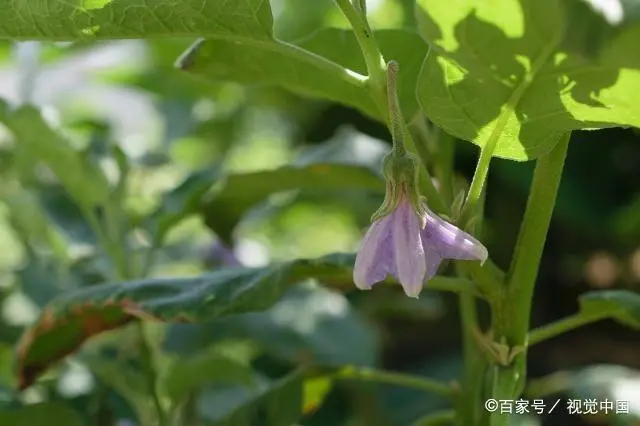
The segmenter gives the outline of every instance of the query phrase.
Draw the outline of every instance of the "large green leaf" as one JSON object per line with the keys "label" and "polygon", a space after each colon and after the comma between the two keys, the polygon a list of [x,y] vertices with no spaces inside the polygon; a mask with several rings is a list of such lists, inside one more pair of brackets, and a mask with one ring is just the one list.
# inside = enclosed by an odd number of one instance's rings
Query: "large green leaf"
{"label": "large green leaf", "polygon": [[86,339],[101,332],[123,326],[136,318],[170,322],[198,322],[212,319],[222,316],[266,309],[277,301],[283,292],[302,277],[317,276],[328,282],[333,278],[343,281],[350,279],[353,255],[331,255],[311,260],[301,260],[260,268],[236,268],[216,271],[199,277],[187,278],[149,279],[131,282],[98,285],[65,294],[45,307],[39,319],[26,331],[18,345],[18,379],[21,388],[28,387],[52,363],[77,349]]}
{"label": "large green leaf", "polygon": [[[366,67],[356,39],[352,31],[331,28],[322,30],[294,44],[287,44],[274,39],[270,42],[261,44],[239,44],[229,40],[213,39],[198,41],[179,61],[180,67],[191,73],[208,79],[234,81],[242,83],[280,86],[304,95],[326,99],[352,106],[374,117],[381,117],[367,87],[349,74],[348,69],[366,75]],[[399,93],[402,108],[407,117],[412,117],[418,109],[414,88],[420,65],[428,49],[427,44],[415,33],[404,30],[381,30],[373,33],[385,58],[398,60],[402,70]]]}
{"label": "large green leaf", "polygon": [[19,426],[83,426],[83,421],[79,414],[66,406],[54,403],[41,403],[23,407],[18,409],[4,411],[0,411],[0,424],[4,425]]}
{"label": "large green leaf", "polygon": [[419,102],[430,119],[450,133],[483,147],[495,147],[494,155],[515,160],[525,160],[535,158],[550,151],[565,131],[578,129],[619,126],[640,126],[640,119],[636,106],[640,101],[640,52],[637,48],[637,41],[640,37],[640,26],[630,26],[613,38],[593,58],[574,53],[569,26],[572,17],[563,0],[498,0],[491,2],[480,0],[458,0],[454,8],[447,2],[419,0],[417,10],[421,33],[432,44],[432,50],[423,64],[417,90]]}
{"label": "large green leaf", "polygon": [[12,132],[17,143],[23,147],[31,155],[48,166],[57,177],[65,188],[78,204],[90,209],[105,202],[109,195],[109,184],[105,177],[100,170],[84,158],[67,143],[67,141],[49,127],[38,110],[29,106],[22,107],[12,110],[5,104],[0,103],[0,121]]}
{"label": "large green leaf", "polygon": [[605,290],[603,291],[595,291],[586,293],[580,297],[580,304],[581,312],[586,315],[604,315],[632,328],[640,328],[640,294],[634,292],[623,290]]}
{"label": "large green leaf", "polygon": [[69,40],[97,38],[105,39],[144,38],[166,36],[207,36],[238,40],[258,40],[271,38],[272,17],[269,2],[264,0],[247,0],[239,1],[217,0],[186,0],[178,2],[171,0],[94,0],[82,1],[44,0],[36,2],[28,0],[0,0],[0,38],[21,39]]}
{"label": "large green leaf", "polygon": [[267,353],[294,363],[309,363],[325,365],[346,365],[375,366],[378,350],[375,332],[351,306],[345,296],[318,286],[299,285],[287,291],[277,303],[264,312],[255,312],[216,319],[205,324],[173,325],[166,338],[166,349],[185,354],[229,339],[240,340],[248,339],[259,344]]}
{"label": "large green leaf", "polygon": [[303,153],[293,164],[270,170],[232,174],[228,175],[221,185],[220,190],[212,200],[204,205],[204,213],[206,217],[206,224],[228,243],[232,243],[231,236],[233,230],[247,211],[266,199],[271,194],[292,190],[302,190],[308,192],[330,192],[343,193],[350,190],[369,191],[383,196],[384,192],[384,183],[380,171],[380,163],[387,146],[381,141],[348,131],[343,131],[331,141]]}

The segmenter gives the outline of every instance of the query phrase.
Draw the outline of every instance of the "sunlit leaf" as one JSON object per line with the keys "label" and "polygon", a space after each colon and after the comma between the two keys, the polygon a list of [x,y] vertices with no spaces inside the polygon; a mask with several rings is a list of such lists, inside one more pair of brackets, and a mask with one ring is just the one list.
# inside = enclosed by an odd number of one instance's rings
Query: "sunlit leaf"
{"label": "sunlit leaf", "polygon": [[573,52],[568,44],[566,23],[572,20],[562,0],[501,0],[494,2],[479,0],[460,0],[454,8],[444,2],[419,0],[417,12],[421,33],[432,45],[432,51],[423,64],[417,90],[419,102],[430,119],[450,133],[483,147],[495,148],[494,155],[515,160],[525,160],[535,158],[550,151],[565,131],[578,129],[619,126],[640,126],[640,117],[636,112],[640,96],[640,54],[636,46],[640,33],[640,26],[632,26],[611,40],[595,57],[589,58]]}
{"label": "sunlit leaf", "polygon": [[266,309],[277,301],[283,292],[298,280],[310,276],[318,276],[330,281],[331,277],[345,281],[351,274],[353,255],[331,255],[319,259],[301,260],[260,268],[231,268],[192,278],[160,278],[124,283],[98,285],[62,295],[45,307],[41,316],[25,333],[18,345],[18,377],[21,388],[28,387],[52,363],[77,349],[88,338],[104,331],[120,327],[135,319],[143,319],[170,322],[196,322],[209,320],[222,316]]}
{"label": "sunlit leaf", "polygon": [[[367,87],[350,78],[347,69],[366,75],[366,66],[353,32],[339,29],[324,29],[292,45],[275,40],[261,44],[239,44],[229,40],[213,39],[199,42],[183,59],[180,66],[188,72],[213,80],[233,81],[248,84],[277,85],[304,95],[326,99],[352,106],[374,117],[382,118]],[[415,33],[403,30],[381,30],[374,33],[385,58],[399,61],[402,71],[399,94],[403,111],[410,119],[418,109],[414,88],[419,67],[428,49],[426,43]]]}
{"label": "sunlit leaf", "polygon": [[262,0],[229,1],[223,0],[188,0],[177,3],[170,0],[158,0],[151,2],[144,0],[107,0],[84,2],[53,0],[34,2],[28,0],[0,0],[0,37],[19,39],[69,40],[99,38],[108,39],[121,38],[137,38],[179,36],[212,36],[230,39],[262,39],[269,38],[271,33],[272,17],[269,2]]}

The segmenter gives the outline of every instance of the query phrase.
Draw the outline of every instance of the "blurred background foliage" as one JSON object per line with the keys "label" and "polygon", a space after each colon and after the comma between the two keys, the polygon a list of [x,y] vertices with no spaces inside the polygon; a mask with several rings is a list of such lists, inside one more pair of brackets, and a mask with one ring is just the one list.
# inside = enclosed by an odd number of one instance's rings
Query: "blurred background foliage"
{"label": "blurred background foliage", "polygon": [[[141,246],[152,244],[153,228],[168,232],[149,276],[189,276],[235,264],[260,267],[271,262],[355,251],[371,214],[381,201],[381,191],[290,191],[271,193],[269,179],[296,179],[291,175],[259,175],[292,164],[305,165],[320,160],[361,165],[375,171],[389,143],[386,128],[352,109],[296,96],[281,89],[197,81],[172,67],[192,39],[87,43],[0,42],[0,97],[9,105],[32,103],[42,109],[48,125],[61,134],[81,156],[103,170],[112,184],[127,176],[126,216],[138,227],[131,237]],[[278,304],[263,312],[238,315],[199,325],[153,326],[152,340],[161,350],[155,362],[167,374],[168,392],[184,398],[186,416],[199,416],[201,423],[184,418],[184,424],[248,424],[241,407],[277,400],[264,406],[303,405],[302,425],[408,425],[425,414],[447,407],[446,400],[414,390],[327,378],[297,377],[295,367],[308,360],[321,364],[377,367],[451,381],[459,375],[461,364],[456,298],[429,290],[418,300],[407,299],[399,288],[385,286],[363,296],[347,283],[326,289],[313,280],[292,288]],[[13,369],[14,346],[23,329],[35,320],[44,305],[59,293],[110,280],[110,265],[78,207],[47,170],[14,143],[12,132],[0,124],[0,424],[127,425],[143,421],[153,407],[139,359],[135,331],[129,327],[101,335],[47,373],[36,385],[19,394]],[[534,327],[576,312],[578,295],[591,289],[618,288],[637,290],[640,283],[640,138],[634,129],[614,129],[574,134],[536,289],[533,322]],[[519,425],[640,425],[640,341],[635,333],[611,321],[602,321],[533,347],[529,357],[530,384],[524,396],[546,398],[595,396],[629,400],[632,415],[619,418],[569,415],[518,417]],[[524,208],[533,165],[496,159],[490,173],[484,238],[495,262],[507,268]],[[331,0],[272,0],[278,38],[298,40],[321,27],[348,27]],[[414,27],[412,0],[380,0],[368,2],[373,28]],[[456,169],[461,176],[471,177],[478,149],[469,143],[457,142]],[[204,203],[208,185],[223,171],[227,177],[224,207]],[[40,402],[39,409],[19,414],[1,409]],[[296,386],[304,386],[303,400],[298,401]],[[249,184],[242,176],[256,174]],[[198,382],[197,392],[187,382]]]}

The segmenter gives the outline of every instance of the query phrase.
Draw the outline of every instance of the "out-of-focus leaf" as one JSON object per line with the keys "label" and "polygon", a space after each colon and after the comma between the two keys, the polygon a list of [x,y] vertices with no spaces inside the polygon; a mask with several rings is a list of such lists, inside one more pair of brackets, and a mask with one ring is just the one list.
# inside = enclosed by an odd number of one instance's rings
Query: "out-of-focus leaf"
{"label": "out-of-focus leaf", "polygon": [[79,284],[76,278],[66,269],[64,265],[50,258],[31,257],[22,269],[19,270],[17,275],[20,281],[22,291],[37,305],[41,307],[44,306],[63,291],[69,291],[75,289]]}
{"label": "out-of-focus leaf", "polygon": [[250,387],[254,384],[254,375],[251,368],[223,354],[208,351],[191,356],[179,358],[171,368],[164,379],[163,384],[168,396],[177,404],[192,391],[207,384],[221,382],[225,383],[240,384]]}
{"label": "out-of-focus leaf", "polygon": [[66,406],[61,404],[53,403],[41,403],[4,411],[0,411],[0,424],[4,425],[19,426],[83,426],[83,421],[79,414]]}
{"label": "out-of-focus leaf", "polygon": [[272,426],[289,426],[293,424],[302,416],[303,395],[303,370],[298,370],[277,381],[263,380],[261,386],[249,388],[238,386],[223,386],[211,387],[203,392],[198,399],[197,404],[198,409],[207,425],[216,426],[232,426],[236,425],[257,426],[267,425]]}
{"label": "out-of-focus leaf", "polygon": [[[246,84],[276,85],[307,96],[331,100],[355,107],[373,117],[383,118],[366,86],[348,79],[348,71],[340,67],[366,74],[366,66],[356,39],[352,31],[331,28],[322,30],[292,45],[275,40],[261,44],[238,44],[230,40],[212,39],[199,41],[186,52],[179,64],[181,68],[195,75],[214,80],[233,81]],[[416,78],[421,63],[428,50],[427,44],[415,33],[404,30],[381,30],[373,33],[385,57],[398,61],[402,70],[402,77],[399,81],[399,94],[402,110],[408,117],[413,117],[418,108],[414,90]],[[317,55],[329,61],[324,62],[312,55]],[[318,66],[317,62],[322,62],[323,66]]]}
{"label": "out-of-focus leaf", "polygon": [[351,274],[353,255],[330,255],[322,258],[307,260],[299,260],[261,268],[233,268],[220,270],[202,276],[190,278],[147,279],[133,282],[98,285],[65,294],[45,307],[40,317],[24,334],[17,348],[19,385],[25,389],[52,363],[77,349],[86,339],[101,332],[120,327],[137,318],[170,322],[192,322],[209,320],[222,316],[266,309],[275,303],[286,289],[304,277],[316,276],[343,280]]}
{"label": "out-of-focus leaf", "polygon": [[340,365],[351,364],[363,366],[375,366],[378,350],[375,332],[351,307],[345,297],[340,294],[318,287],[301,285],[290,289],[279,302],[264,312],[251,313],[215,320],[207,324],[195,325],[177,325],[172,327],[167,337],[167,350],[185,353],[228,339],[248,339],[259,343],[268,353],[292,362],[331,365]]}
{"label": "out-of-focus leaf", "polygon": [[333,383],[331,379],[324,377],[320,377],[316,378],[311,378],[304,381],[304,398],[303,411],[305,415],[316,411],[320,405],[321,405],[328,393],[332,388]]}
{"label": "out-of-focus leaf", "polygon": [[570,130],[620,126],[640,126],[640,118],[635,112],[635,107],[640,101],[640,55],[636,46],[640,31],[640,26],[633,26],[616,37],[593,58],[569,52],[564,44],[564,37],[568,30],[566,23],[577,19],[567,13],[563,0],[502,0],[490,3],[480,0],[462,0],[452,7],[447,3],[419,0],[417,9],[420,30],[433,49],[425,61],[419,77],[417,92],[419,101],[424,111],[436,124],[455,136],[472,142],[481,147],[495,146],[494,156],[523,161],[535,158],[550,151],[563,133]]}
{"label": "out-of-focus leaf", "polygon": [[353,190],[384,195],[384,183],[380,171],[380,163],[384,149],[384,143],[348,130],[337,135],[335,139],[326,144],[304,152],[293,165],[285,166],[276,169],[245,173],[231,174],[226,177],[215,197],[203,206],[207,225],[228,244],[232,243],[232,231],[245,213],[272,194],[292,190],[301,190],[307,193],[342,193]]}
{"label": "out-of-focus leaf", "polygon": [[197,36],[218,37],[237,41],[269,39],[271,33],[272,17],[269,2],[261,0],[247,0],[239,2],[231,2],[224,0],[185,0],[177,4],[170,0],[157,0],[152,3],[142,0],[102,0],[79,3],[48,0],[37,3],[26,1],[15,1],[1,0],[0,7],[1,12],[0,19],[0,37],[4,38],[33,40],[38,39],[50,40],[109,39],[141,38],[173,36]]}
{"label": "out-of-focus leaf", "polygon": [[73,150],[62,137],[51,129],[46,123],[37,109],[27,106],[12,110],[6,105],[0,105],[0,120],[14,135],[17,143],[21,145],[33,156],[44,163],[50,168],[77,203],[88,208],[92,208],[105,202],[109,194],[109,186],[105,177],[98,168],[86,161],[80,153]]}
{"label": "out-of-focus leaf", "polygon": [[65,235],[70,242],[88,244],[93,246],[97,244],[96,236],[82,214],[79,208],[59,186],[48,185],[39,192],[40,200],[43,210],[48,219]]}
{"label": "out-of-focus leaf", "polygon": [[112,389],[126,401],[135,412],[141,424],[151,424],[155,419],[155,408],[151,399],[149,396],[152,391],[149,387],[149,382],[142,369],[136,369],[129,365],[121,359],[110,359],[104,356],[93,353],[84,353],[81,357],[82,360],[96,377]]}
{"label": "out-of-focus leaf", "polygon": [[606,290],[604,291],[594,291],[583,294],[580,298],[580,303],[581,311],[587,315],[592,314],[596,315],[600,314],[604,314],[629,327],[634,328],[640,328],[640,294],[634,292],[623,290]]}
{"label": "out-of-focus leaf", "polygon": [[211,188],[215,181],[218,175],[218,171],[214,169],[204,169],[194,173],[189,176],[180,184],[172,190],[162,196],[161,204],[149,218],[150,225],[153,229],[155,241],[160,242],[171,228],[188,216],[197,212],[203,197]]}

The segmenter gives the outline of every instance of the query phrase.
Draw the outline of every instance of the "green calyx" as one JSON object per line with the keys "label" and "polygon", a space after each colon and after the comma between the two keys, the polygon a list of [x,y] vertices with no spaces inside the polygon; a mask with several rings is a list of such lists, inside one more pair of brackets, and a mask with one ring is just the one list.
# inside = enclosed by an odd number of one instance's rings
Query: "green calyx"
{"label": "green calyx", "polygon": [[382,204],[373,215],[371,221],[375,221],[392,213],[399,205],[403,198],[406,198],[412,205],[416,213],[420,218],[424,218],[426,211],[418,187],[418,180],[420,163],[418,158],[410,152],[400,152],[393,148],[392,151],[384,157],[383,164],[383,172],[386,182],[386,187],[385,198]]}

